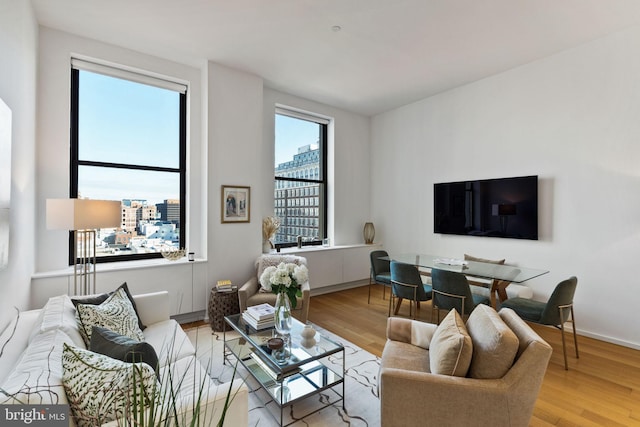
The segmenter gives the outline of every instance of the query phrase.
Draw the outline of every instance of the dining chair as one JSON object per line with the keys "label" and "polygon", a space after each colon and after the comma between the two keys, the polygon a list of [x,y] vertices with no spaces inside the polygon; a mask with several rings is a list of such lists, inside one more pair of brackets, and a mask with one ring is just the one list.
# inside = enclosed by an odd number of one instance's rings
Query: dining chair
{"label": "dining chair", "polygon": [[431,269],[432,295],[432,309],[437,311],[437,323],[440,324],[439,310],[447,310],[456,309],[461,316],[469,315],[478,304],[485,304],[490,305],[489,298],[481,295],[472,294],[469,283],[465,275],[461,273],[437,269]]}
{"label": "dining chair", "polygon": [[383,250],[377,250],[370,252],[370,265],[371,263],[370,273],[369,288],[368,303],[370,303],[371,287],[374,284],[383,285],[383,299],[385,299],[386,287],[391,287],[390,261],[379,259],[383,257],[388,257],[388,253]]}
{"label": "dining chair", "polygon": [[410,303],[409,308],[409,316],[415,318],[412,308],[415,303],[417,312],[419,310],[421,301],[426,301],[431,299],[432,289],[429,284],[424,284],[419,271],[416,266],[409,264],[391,261],[390,265],[391,273],[391,293],[389,303],[389,310],[388,315],[391,316],[391,308],[394,300],[397,296],[398,300],[393,314],[397,314],[403,299],[408,299]]}
{"label": "dining chair", "polygon": [[577,339],[573,306],[573,299],[577,285],[577,278],[573,276],[568,279],[564,280],[558,284],[552,293],[547,302],[543,302],[522,298],[511,298],[501,303],[501,307],[511,308],[521,317],[527,321],[540,324],[553,326],[561,330],[565,370],[568,370],[564,324],[570,319],[572,326],[576,358],[579,358],[578,344]]}

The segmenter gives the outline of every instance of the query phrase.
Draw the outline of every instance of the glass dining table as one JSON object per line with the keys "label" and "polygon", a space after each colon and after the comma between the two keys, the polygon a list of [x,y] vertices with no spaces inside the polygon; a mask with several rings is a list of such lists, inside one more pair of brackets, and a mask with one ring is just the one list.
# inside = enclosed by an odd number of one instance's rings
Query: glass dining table
{"label": "glass dining table", "polygon": [[469,261],[426,254],[407,253],[380,258],[382,259],[410,264],[420,267],[430,269],[438,269],[462,273],[468,276],[489,280],[492,282],[486,287],[490,287],[491,304],[495,309],[496,305],[495,294],[501,291],[504,293],[504,288],[499,287],[509,283],[521,283],[543,275],[549,272],[548,270],[475,261]]}

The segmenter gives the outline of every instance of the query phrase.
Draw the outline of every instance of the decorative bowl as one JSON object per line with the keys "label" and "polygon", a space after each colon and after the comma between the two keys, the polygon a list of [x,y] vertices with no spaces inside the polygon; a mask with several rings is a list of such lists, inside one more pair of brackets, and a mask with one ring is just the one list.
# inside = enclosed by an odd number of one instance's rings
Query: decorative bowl
{"label": "decorative bowl", "polygon": [[164,258],[169,260],[171,261],[175,261],[185,256],[186,251],[184,250],[186,249],[179,249],[175,248],[173,249],[165,250],[161,250],[161,253]]}

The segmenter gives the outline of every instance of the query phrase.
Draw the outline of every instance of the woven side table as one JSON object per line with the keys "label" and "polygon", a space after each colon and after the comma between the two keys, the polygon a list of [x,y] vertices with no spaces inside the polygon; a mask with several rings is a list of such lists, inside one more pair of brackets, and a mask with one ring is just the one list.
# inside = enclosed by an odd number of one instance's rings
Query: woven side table
{"label": "woven side table", "polygon": [[208,308],[209,320],[212,330],[217,331],[222,331],[224,327],[224,317],[230,315],[240,313],[238,294],[237,288],[229,292],[219,292],[214,289],[211,290]]}

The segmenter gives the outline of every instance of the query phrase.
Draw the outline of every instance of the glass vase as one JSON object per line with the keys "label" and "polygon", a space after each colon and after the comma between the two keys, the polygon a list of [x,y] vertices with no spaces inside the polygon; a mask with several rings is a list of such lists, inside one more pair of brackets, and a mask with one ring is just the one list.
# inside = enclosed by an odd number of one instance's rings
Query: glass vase
{"label": "glass vase", "polygon": [[286,293],[281,292],[276,295],[275,310],[275,328],[278,333],[282,335],[287,335],[290,333],[292,325],[292,320],[291,305],[288,297]]}

